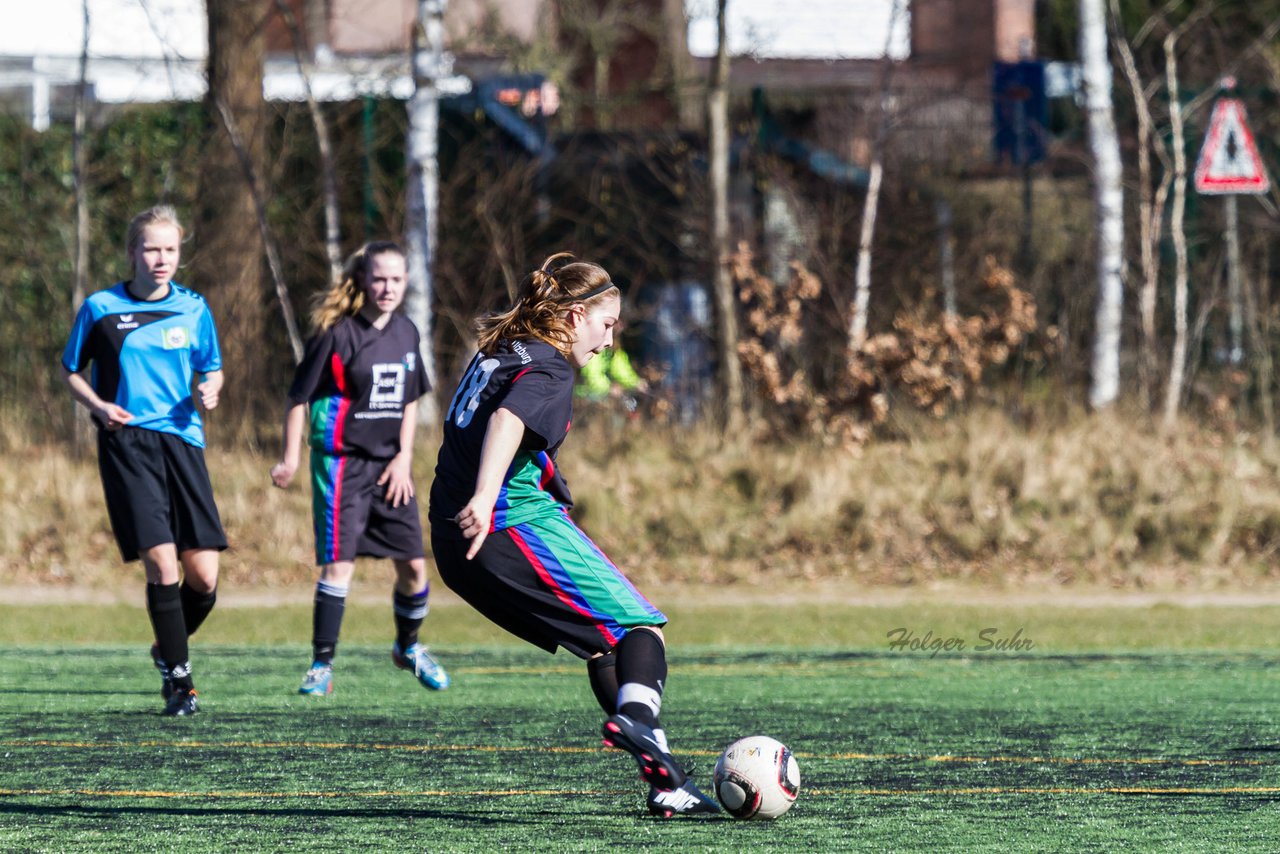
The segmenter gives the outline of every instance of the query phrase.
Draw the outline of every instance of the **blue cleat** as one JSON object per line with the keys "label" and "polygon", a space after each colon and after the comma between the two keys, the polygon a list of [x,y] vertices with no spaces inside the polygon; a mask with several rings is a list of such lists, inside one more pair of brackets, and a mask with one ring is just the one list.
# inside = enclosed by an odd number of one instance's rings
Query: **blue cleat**
{"label": "blue cleat", "polygon": [[314,661],[310,668],[305,675],[304,680],[298,692],[298,694],[323,696],[333,693],[332,665]]}
{"label": "blue cleat", "polygon": [[399,668],[412,671],[422,685],[433,690],[446,690],[450,684],[450,678],[445,670],[429,653],[424,645],[416,643],[410,645],[407,649],[401,650],[398,643],[394,643],[391,655],[394,663]]}

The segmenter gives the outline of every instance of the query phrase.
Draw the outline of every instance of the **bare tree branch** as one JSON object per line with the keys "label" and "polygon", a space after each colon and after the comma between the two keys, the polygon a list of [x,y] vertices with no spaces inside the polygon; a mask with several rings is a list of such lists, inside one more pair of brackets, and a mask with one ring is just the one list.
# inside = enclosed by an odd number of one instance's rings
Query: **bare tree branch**
{"label": "bare tree branch", "polygon": [[259,188],[259,182],[246,147],[227,104],[220,98],[215,98],[215,105],[223,126],[227,133],[242,169],[245,180],[251,194],[260,232],[264,242],[269,267],[274,283],[290,343],[296,363],[300,363],[304,354],[304,348],[290,300],[287,286],[284,280],[283,269],[267,219],[265,203]]}
{"label": "bare tree branch", "polygon": [[321,108],[314,96],[311,84],[310,65],[303,53],[304,40],[299,24],[285,0],[275,0],[275,5],[291,34],[294,56],[302,81],[305,100],[315,131],[320,164],[326,228],[325,243],[330,273],[330,283],[336,282],[341,278],[343,262],[341,249],[340,220],[336,176],[328,127]]}

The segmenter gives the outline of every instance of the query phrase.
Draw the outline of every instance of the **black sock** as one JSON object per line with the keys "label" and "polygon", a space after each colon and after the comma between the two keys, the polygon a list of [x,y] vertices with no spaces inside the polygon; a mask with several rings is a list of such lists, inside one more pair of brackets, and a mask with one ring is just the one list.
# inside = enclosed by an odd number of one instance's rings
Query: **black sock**
{"label": "black sock", "polygon": [[215,588],[206,593],[198,592],[184,580],[180,587],[181,604],[185,623],[188,636],[193,635],[203,623],[215,605],[217,596]]}
{"label": "black sock", "polygon": [[406,595],[393,590],[393,606],[396,630],[396,642],[402,651],[417,642],[419,630],[428,611],[428,588],[424,588],[421,592],[413,595]]}
{"label": "black sock", "polygon": [[317,584],[313,615],[313,655],[316,662],[330,665],[334,658],[345,608],[345,599],[349,587],[321,581]]}
{"label": "black sock", "polygon": [[148,583],[146,589],[147,607],[160,655],[169,669],[170,678],[175,687],[190,690],[193,686],[190,669],[187,635],[178,583],[164,585]]}
{"label": "black sock", "polygon": [[667,676],[667,667],[663,643],[654,632],[638,628],[629,632],[615,648],[617,659],[617,678],[619,683],[618,712],[650,727],[657,727],[664,682]]}
{"label": "black sock", "polygon": [[619,686],[616,668],[617,658],[614,652],[609,652],[604,655],[589,659],[587,663],[590,684],[596,700],[607,715],[613,715],[617,710],[617,701]]}

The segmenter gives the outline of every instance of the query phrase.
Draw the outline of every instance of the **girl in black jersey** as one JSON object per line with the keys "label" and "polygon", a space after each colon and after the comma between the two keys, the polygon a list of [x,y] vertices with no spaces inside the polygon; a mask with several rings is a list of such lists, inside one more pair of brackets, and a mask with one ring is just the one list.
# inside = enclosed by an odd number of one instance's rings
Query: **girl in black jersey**
{"label": "girl in black jersey", "polygon": [[303,429],[308,417],[316,556],[320,571],[314,603],[312,663],[298,692],[325,696],[333,691],[332,666],[356,556],[391,557],[397,574],[393,594],[396,635],[391,657],[397,666],[413,672],[423,686],[439,691],[449,686],[448,675],[417,639],[428,608],[428,585],[419,512],[411,470],[417,400],[430,389],[420,361],[420,340],[416,326],[399,312],[406,290],[406,263],[403,251],[393,242],[368,243],[348,259],[342,279],[327,292],[312,317],[318,331],[309,341],[288,395],[282,458],[269,472],[275,486],[286,489],[299,467]]}
{"label": "girl in black jersey", "polygon": [[651,788],[648,804],[652,813],[665,816],[719,811],[670,754],[658,717],[667,669],[662,629],[667,620],[568,517],[572,499],[558,468],[557,453],[568,432],[572,416],[574,373],[612,343],[612,331],[619,318],[620,294],[603,267],[562,254],[553,256],[523,281],[514,306],[507,312],[479,320],[478,351],[455,392],[445,422],[429,509],[433,552],[442,580],[470,604],[504,629],[552,653],[561,647],[588,662],[588,676],[597,700],[605,712],[604,742],[632,753]]}

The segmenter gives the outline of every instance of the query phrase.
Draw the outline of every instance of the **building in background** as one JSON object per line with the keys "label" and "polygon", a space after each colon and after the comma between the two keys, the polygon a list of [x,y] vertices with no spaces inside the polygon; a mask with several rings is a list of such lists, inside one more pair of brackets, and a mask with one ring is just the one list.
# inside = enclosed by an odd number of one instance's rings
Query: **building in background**
{"label": "building in background", "polygon": [[[732,89],[742,104],[758,89],[780,108],[805,111],[807,142],[852,163],[866,162],[867,130],[854,127],[891,66],[890,85],[900,128],[921,132],[912,151],[939,155],[959,145],[978,154],[989,141],[992,62],[1028,58],[1034,43],[1034,0],[909,0],[895,20],[892,0],[732,0],[728,7]],[[465,91],[467,80],[516,71],[537,71],[594,97],[567,114],[566,122],[609,130],[677,124],[688,130],[700,130],[708,59],[715,52],[715,0],[449,0],[445,28],[459,74],[445,84],[445,93]],[[86,5],[90,32],[87,75],[92,101],[107,104],[197,99],[203,95],[207,33],[203,0],[49,0],[7,12],[0,34],[0,105],[27,115],[37,129],[70,113],[78,78]],[[263,88],[268,99],[301,100],[304,82],[293,56],[300,41],[315,95],[323,101],[370,96],[405,98],[413,91],[408,60],[417,8],[417,0],[285,0],[296,26],[291,28],[268,1],[268,60]],[[512,67],[538,61],[557,68]]]}

